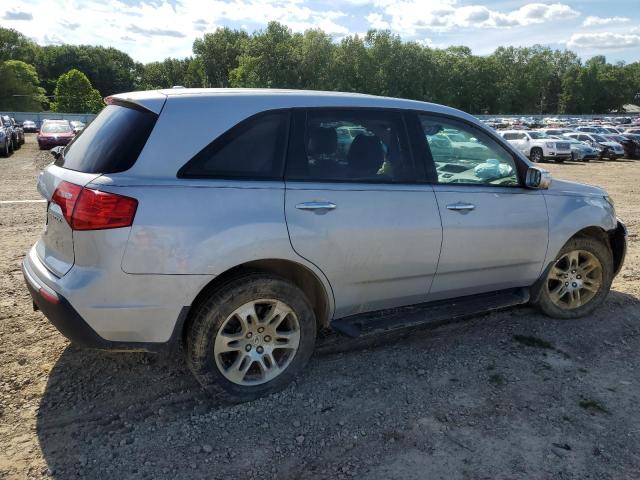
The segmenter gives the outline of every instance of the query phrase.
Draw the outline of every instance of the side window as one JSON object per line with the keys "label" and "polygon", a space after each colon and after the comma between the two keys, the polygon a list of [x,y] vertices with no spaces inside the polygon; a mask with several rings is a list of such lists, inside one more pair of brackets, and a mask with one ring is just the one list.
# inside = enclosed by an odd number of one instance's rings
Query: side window
{"label": "side window", "polygon": [[261,180],[281,179],[289,118],[289,113],[280,111],[259,114],[246,120],[235,126],[208,145],[191,159],[178,173],[179,178],[241,178]]}
{"label": "side window", "polygon": [[514,186],[519,184],[515,160],[509,152],[482,131],[458,121],[427,115],[420,115],[420,122],[434,161],[439,184],[481,184],[503,186]]}
{"label": "side window", "polygon": [[506,133],[502,136],[507,140],[517,140],[521,138],[521,137],[519,134],[515,133]]}
{"label": "side window", "polygon": [[380,183],[392,183],[416,181],[408,149],[402,116],[394,111],[384,111],[340,109],[313,109],[299,116],[303,125],[296,128],[298,138],[294,140],[296,145],[290,149],[286,175],[288,180]]}

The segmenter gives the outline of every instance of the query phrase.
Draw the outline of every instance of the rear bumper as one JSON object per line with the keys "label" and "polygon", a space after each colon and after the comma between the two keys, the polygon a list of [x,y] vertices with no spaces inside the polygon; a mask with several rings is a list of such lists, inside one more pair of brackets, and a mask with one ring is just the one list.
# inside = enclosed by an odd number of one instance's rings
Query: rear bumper
{"label": "rear bumper", "polygon": [[56,139],[52,138],[42,137],[37,139],[39,146],[44,147],[66,146],[70,142],[72,138],[58,138]]}
{"label": "rear bumper", "polygon": [[40,310],[59,331],[75,345],[80,347],[107,350],[165,352],[174,350],[180,345],[182,329],[188,313],[189,308],[185,306],[181,309],[169,339],[165,342],[116,341],[107,339],[99,335],[74,307],[68,299],[45,283],[38,275],[37,270],[33,265],[32,255],[28,255],[23,261],[22,269],[25,282],[33,300],[34,309]]}

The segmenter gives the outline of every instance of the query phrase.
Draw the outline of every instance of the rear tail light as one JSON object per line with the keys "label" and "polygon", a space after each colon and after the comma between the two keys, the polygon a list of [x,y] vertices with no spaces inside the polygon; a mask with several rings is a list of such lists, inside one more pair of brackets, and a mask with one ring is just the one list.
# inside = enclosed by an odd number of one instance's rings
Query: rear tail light
{"label": "rear tail light", "polygon": [[95,230],[127,227],[132,225],[135,215],[138,203],[136,199],[108,192],[104,192],[83,187],[64,181],[57,186],[51,201],[59,205],[66,220],[73,230]]}

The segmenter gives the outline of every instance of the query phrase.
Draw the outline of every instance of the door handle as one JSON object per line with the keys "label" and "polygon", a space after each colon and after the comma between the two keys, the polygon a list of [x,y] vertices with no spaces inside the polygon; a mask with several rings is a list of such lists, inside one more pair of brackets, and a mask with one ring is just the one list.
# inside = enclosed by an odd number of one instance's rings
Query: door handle
{"label": "door handle", "polygon": [[325,213],[328,211],[333,210],[338,206],[332,202],[324,201],[311,201],[309,202],[305,202],[297,204],[296,208],[301,210],[316,211],[319,213]]}
{"label": "door handle", "polygon": [[447,209],[454,211],[461,211],[461,212],[474,210],[475,209],[475,205],[473,204],[461,202],[457,202],[452,204],[447,205]]}

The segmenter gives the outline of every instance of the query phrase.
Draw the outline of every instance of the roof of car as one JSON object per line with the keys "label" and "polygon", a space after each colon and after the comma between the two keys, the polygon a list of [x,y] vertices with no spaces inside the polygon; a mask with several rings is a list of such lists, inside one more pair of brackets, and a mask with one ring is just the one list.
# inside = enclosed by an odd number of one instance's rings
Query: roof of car
{"label": "roof of car", "polygon": [[347,92],[283,89],[217,88],[179,88],[132,92],[113,95],[110,98],[136,103],[156,113],[160,111],[166,98],[218,98],[222,96],[229,97],[251,97],[264,99],[266,103],[280,98],[289,107],[297,106],[301,107],[310,106],[334,106],[373,107],[423,110],[439,113],[447,113],[457,116],[461,116],[478,123],[477,118],[459,110],[442,105],[414,100]]}

